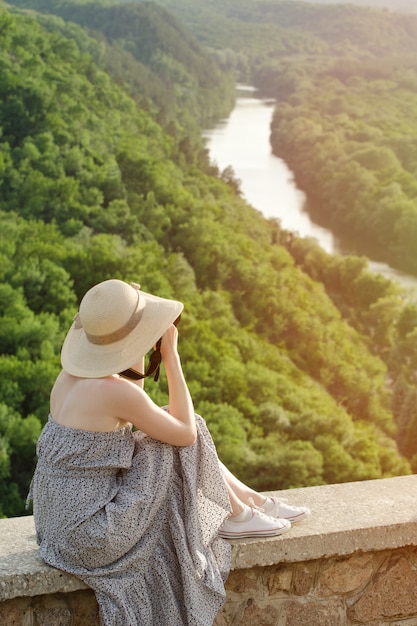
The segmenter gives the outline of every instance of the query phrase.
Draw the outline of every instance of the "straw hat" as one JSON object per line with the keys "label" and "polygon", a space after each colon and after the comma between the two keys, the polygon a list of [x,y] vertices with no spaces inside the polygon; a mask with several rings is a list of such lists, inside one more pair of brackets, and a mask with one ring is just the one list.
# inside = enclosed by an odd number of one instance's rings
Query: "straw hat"
{"label": "straw hat", "polygon": [[167,329],[181,313],[183,306],[181,302],[161,298],[141,291],[140,286],[134,283],[128,284],[120,280],[112,279],[100,283],[93,287],[84,295],[77,315],[65,339],[61,353],[61,362],[64,369],[74,376],[89,378],[104,377],[124,370],[132,366],[152,348]]}

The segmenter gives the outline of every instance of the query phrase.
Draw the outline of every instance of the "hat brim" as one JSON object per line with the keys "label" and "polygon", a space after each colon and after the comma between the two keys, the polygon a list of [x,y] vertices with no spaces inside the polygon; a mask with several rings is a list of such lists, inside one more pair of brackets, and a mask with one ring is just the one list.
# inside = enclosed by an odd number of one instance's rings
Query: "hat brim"
{"label": "hat brim", "polygon": [[162,298],[140,291],[140,296],[145,299],[145,304],[141,318],[138,324],[125,338],[107,345],[98,345],[90,342],[87,338],[85,331],[74,322],[67,334],[61,352],[61,362],[63,369],[74,376],[86,378],[98,378],[108,376],[127,369],[136,363],[150,350],[183,310],[182,302]]}

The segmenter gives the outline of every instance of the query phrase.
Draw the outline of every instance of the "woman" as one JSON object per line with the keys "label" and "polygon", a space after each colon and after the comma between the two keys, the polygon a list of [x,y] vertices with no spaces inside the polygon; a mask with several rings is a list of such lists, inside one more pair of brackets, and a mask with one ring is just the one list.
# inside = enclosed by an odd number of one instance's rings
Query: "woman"
{"label": "woman", "polygon": [[[180,302],[160,298],[141,291],[139,285],[108,279],[87,292],[64,342],[61,355],[63,369],[58,376],[51,393],[50,416],[38,442],[38,462],[32,485],[34,516],[41,556],[48,564],[79,576],[94,590],[99,604],[101,624],[105,626],[158,626],[211,625],[225,598],[223,583],[228,574],[230,545],[221,538],[279,535],[288,530],[292,520],[301,519],[310,513],[306,508],[291,507],[257,493],[236,479],[218,460],[214,445],[202,419],[194,413],[193,403],[183,374],[177,348],[177,329],[173,323],[184,308]],[[143,357],[161,338],[160,349],[169,387],[169,406],[167,410],[158,407],[143,390]]]}

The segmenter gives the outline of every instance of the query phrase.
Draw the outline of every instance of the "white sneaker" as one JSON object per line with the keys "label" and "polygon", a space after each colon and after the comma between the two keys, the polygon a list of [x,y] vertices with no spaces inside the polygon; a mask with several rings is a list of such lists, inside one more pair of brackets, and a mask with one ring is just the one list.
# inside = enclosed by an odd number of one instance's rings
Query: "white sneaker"
{"label": "white sneaker", "polygon": [[266,510],[260,506],[260,510],[266,515],[275,518],[285,519],[293,522],[297,522],[302,520],[311,515],[311,510],[307,507],[301,507],[290,505],[274,496],[269,496],[269,500],[273,502],[274,506],[269,510]]}
{"label": "white sneaker", "polygon": [[239,538],[262,537],[279,535],[291,529],[291,522],[284,519],[279,519],[266,515],[254,507],[250,507],[252,515],[250,519],[246,521],[235,521],[229,518],[223,524],[219,531],[219,536],[230,539]]}

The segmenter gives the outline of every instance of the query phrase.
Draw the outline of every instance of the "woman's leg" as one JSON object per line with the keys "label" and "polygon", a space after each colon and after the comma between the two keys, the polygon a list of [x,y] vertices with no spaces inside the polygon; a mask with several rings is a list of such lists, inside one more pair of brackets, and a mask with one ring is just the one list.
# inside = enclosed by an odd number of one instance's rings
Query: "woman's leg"
{"label": "woman's leg", "polygon": [[227,487],[232,510],[231,517],[235,517],[242,513],[245,507],[243,502],[237,495],[233,489],[226,480],[226,487]]}
{"label": "woman's leg", "polygon": [[[267,498],[263,495],[250,488],[234,476],[226,466],[220,461],[220,465],[230,493],[231,490],[240,501],[248,505],[253,504],[258,507],[261,507],[266,502]],[[233,501],[232,503],[232,509],[233,507]]]}
{"label": "woman's leg", "polygon": [[[308,507],[303,506],[301,507],[288,504],[273,496],[268,497],[255,491],[236,478],[224,464],[220,462],[221,468],[230,493],[233,493],[234,501],[240,502],[240,506],[249,505],[259,508],[267,515],[277,518],[285,519],[294,522],[300,521],[310,515],[310,511]],[[232,505],[233,516],[238,515],[234,511],[233,501],[231,499]]]}

